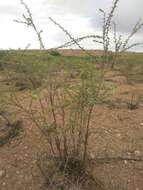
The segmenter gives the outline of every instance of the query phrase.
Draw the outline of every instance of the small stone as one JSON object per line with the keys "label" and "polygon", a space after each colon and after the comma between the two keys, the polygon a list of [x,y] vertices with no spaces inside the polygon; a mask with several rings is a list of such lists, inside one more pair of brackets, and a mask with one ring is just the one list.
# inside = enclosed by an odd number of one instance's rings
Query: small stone
{"label": "small stone", "polygon": [[42,184],[37,185],[40,187],[42,187]]}
{"label": "small stone", "polygon": [[143,126],[143,123],[140,123],[140,126]]}
{"label": "small stone", "polygon": [[124,164],[128,164],[128,161],[126,160],[124,160]]}
{"label": "small stone", "polygon": [[91,159],[95,159],[95,156],[92,152],[90,155]]}
{"label": "small stone", "polygon": [[135,150],[137,151],[134,151],[134,153],[136,157],[141,157],[141,152],[139,150]]}
{"label": "small stone", "polygon": [[131,157],[131,152],[127,152],[127,155]]}
{"label": "small stone", "polygon": [[26,182],[30,182],[28,181],[32,180],[32,176],[25,176],[24,179]]}
{"label": "small stone", "polygon": [[6,186],[6,183],[4,182],[3,181],[2,186]]}
{"label": "small stone", "polygon": [[138,163],[136,167],[138,170],[142,171],[143,170],[143,166],[142,163]]}
{"label": "small stone", "polygon": [[4,170],[0,170],[0,178],[4,177],[6,173],[6,171]]}
{"label": "small stone", "polygon": [[10,176],[8,174],[4,177],[8,178]]}
{"label": "small stone", "polygon": [[25,154],[25,157],[28,157],[28,154]]}
{"label": "small stone", "polygon": [[20,171],[16,171],[16,174],[20,174]]}
{"label": "small stone", "polygon": [[121,137],[121,134],[119,133],[118,132],[116,136],[118,137]]}
{"label": "small stone", "polygon": [[23,179],[24,177],[24,175],[19,175],[19,177]]}
{"label": "small stone", "polygon": [[37,160],[33,160],[33,162],[31,163],[36,164],[37,162]]}

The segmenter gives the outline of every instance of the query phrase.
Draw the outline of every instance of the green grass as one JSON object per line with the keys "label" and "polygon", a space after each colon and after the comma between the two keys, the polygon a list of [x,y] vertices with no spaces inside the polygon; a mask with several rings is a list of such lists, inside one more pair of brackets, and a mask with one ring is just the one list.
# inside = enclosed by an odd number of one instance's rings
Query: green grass
{"label": "green grass", "polygon": [[120,70],[127,78],[129,82],[143,82],[143,53],[127,53],[122,55],[121,55],[118,61],[118,63],[116,67],[116,69]]}
{"label": "green grass", "polygon": [[[46,77],[48,72],[49,73],[60,72],[60,71],[69,72],[79,72],[83,68],[86,63],[90,63],[93,64],[102,62],[102,57],[96,57],[95,61],[91,57],[87,56],[62,56],[64,55],[58,56],[52,56],[47,53],[47,51],[31,50],[25,50],[27,51],[19,50],[11,50],[9,51],[0,51],[0,69],[2,70],[9,71],[9,74],[14,76],[19,75],[23,76],[24,75],[28,77],[34,75],[34,76],[38,76],[42,79]],[[119,58],[118,63],[115,68],[116,69],[121,71],[127,77],[129,81],[139,82],[143,82],[143,53],[124,53],[126,54],[122,54]]]}
{"label": "green grass", "polygon": [[62,75],[67,75],[68,73],[69,78],[75,77],[73,73],[80,73],[80,70],[85,67],[86,63],[92,63],[92,61],[90,57],[86,57],[64,56],[53,56],[49,55],[46,51],[37,51],[29,50],[23,53],[23,51],[21,50],[16,51],[12,50],[14,51],[8,51],[8,53],[4,56],[0,58],[1,67],[0,72],[0,74],[8,78],[8,82],[11,85],[7,86],[6,87],[5,83],[1,83],[1,89],[7,89],[11,86],[13,90],[29,90],[27,89],[33,90],[33,82],[36,89],[37,88],[44,86],[45,83],[47,83],[47,79],[49,76],[54,78],[58,75],[55,73],[62,73]]}

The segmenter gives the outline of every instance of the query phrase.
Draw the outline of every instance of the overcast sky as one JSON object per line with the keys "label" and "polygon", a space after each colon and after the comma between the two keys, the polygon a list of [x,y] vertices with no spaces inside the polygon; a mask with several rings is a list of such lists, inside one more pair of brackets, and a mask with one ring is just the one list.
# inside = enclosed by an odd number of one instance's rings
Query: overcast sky
{"label": "overcast sky", "polygon": [[[102,19],[100,11],[99,13],[99,8],[109,11],[112,4],[112,0],[24,0],[29,6],[33,15],[35,21],[38,26],[38,28],[43,30],[43,40],[47,48],[51,47],[55,47],[69,40],[67,36],[48,19],[49,16],[53,18],[68,30],[74,37],[78,37],[89,34],[101,34],[101,27]],[[31,28],[28,28],[23,25],[13,22],[14,19],[20,19],[25,10],[21,4],[20,5],[20,0],[0,0],[0,27],[1,25],[0,34],[0,49],[14,48],[25,48],[30,42],[32,48],[40,48],[35,34]],[[143,18],[143,10],[142,12],[143,4],[143,0],[120,0],[118,6],[114,20],[116,21],[118,31],[126,36],[127,36],[138,19],[139,18]],[[90,41],[86,41],[81,44],[88,48],[94,48],[98,50],[99,46],[94,44]],[[143,29],[133,40],[139,42],[143,41]],[[135,49],[135,50],[143,51],[143,46]]]}

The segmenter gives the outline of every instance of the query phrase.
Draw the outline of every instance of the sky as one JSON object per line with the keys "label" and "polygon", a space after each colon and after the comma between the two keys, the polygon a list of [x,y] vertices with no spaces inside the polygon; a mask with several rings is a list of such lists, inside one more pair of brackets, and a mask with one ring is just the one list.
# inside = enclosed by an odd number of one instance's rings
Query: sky
{"label": "sky", "polygon": [[[101,8],[108,12],[111,8],[113,0],[48,0],[25,0],[26,4],[30,7],[34,20],[38,29],[43,31],[42,36],[46,48],[53,48],[58,46],[64,43],[69,41],[69,37],[65,35],[63,31],[55,25],[48,18],[51,17],[59,23],[66,29],[76,38],[86,35],[95,34],[93,35],[98,35],[102,34],[102,16],[99,10]],[[0,32],[0,49],[12,49],[25,48],[29,43],[31,48],[39,48],[39,43],[36,35],[31,28],[21,24],[14,22],[15,19],[21,19],[22,15],[25,11],[24,7],[21,5],[20,0],[0,0],[0,23],[1,27]],[[126,38],[129,34],[132,28],[139,18],[143,18],[143,0],[120,0],[117,7],[115,15],[114,20],[117,24],[117,29],[118,33],[123,35]],[[89,49],[97,49],[101,48],[99,45],[94,43],[90,40],[86,40],[81,43],[81,45]],[[134,38],[132,42],[143,42],[143,28]],[[143,51],[143,46],[133,49],[133,51]]]}

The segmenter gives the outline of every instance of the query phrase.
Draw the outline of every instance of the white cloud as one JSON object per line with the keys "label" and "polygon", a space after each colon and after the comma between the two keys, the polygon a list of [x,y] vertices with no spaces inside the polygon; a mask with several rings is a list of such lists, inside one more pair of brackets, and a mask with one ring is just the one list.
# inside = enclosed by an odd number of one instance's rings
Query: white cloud
{"label": "white cloud", "polygon": [[[34,19],[39,29],[43,29],[43,37],[46,47],[54,47],[69,40],[69,38],[56,26],[48,20],[48,17],[51,16],[58,22],[63,26],[75,37],[94,33],[98,34],[101,30],[101,23],[102,19],[100,16],[99,8],[102,8],[106,10],[109,10],[112,4],[112,0],[64,0],[25,0],[31,10],[33,14]],[[31,43],[31,48],[39,48],[39,45],[36,36],[31,29],[19,24],[13,22],[14,18],[15,19],[21,18],[22,13],[25,11],[21,4],[20,5],[20,0],[7,0],[3,1],[0,1],[0,21],[1,25],[0,36],[0,48],[23,48],[29,43]],[[116,14],[115,18],[118,24],[119,31],[126,34],[130,31],[131,27],[136,21],[138,18],[143,16],[142,10],[143,4],[143,0],[120,0],[118,10]],[[89,44],[92,42],[85,42],[82,44],[89,48],[93,48],[93,44]],[[143,41],[142,32],[134,39],[139,41]]]}

